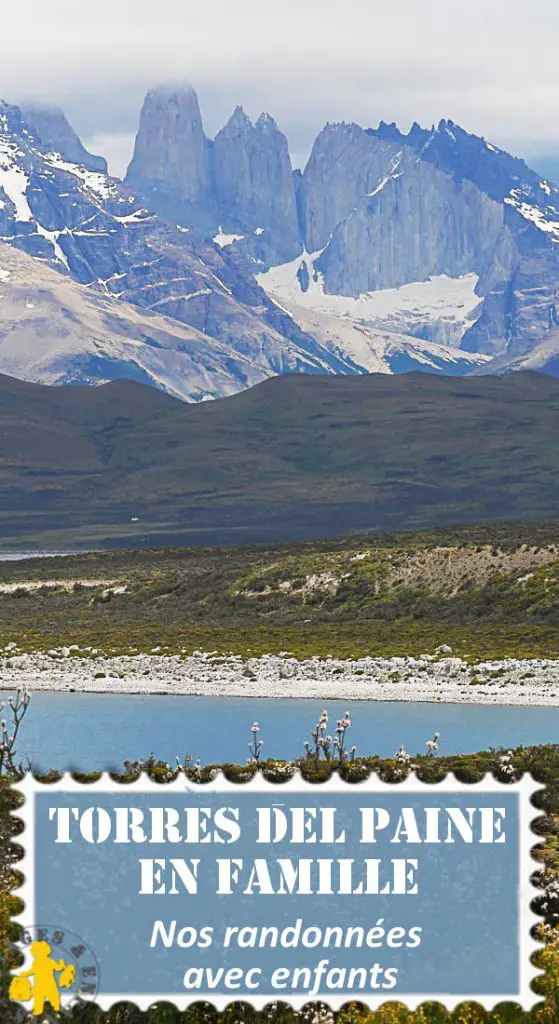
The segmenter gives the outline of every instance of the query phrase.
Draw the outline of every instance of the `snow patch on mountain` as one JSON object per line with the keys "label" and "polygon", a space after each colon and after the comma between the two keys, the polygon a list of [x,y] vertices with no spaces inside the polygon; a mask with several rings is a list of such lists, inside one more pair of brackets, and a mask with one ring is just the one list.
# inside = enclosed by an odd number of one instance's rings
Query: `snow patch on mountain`
{"label": "snow patch on mountain", "polygon": [[59,236],[62,232],[58,231],[50,231],[46,229],[37,221],[36,226],[37,233],[48,241],[52,245],[56,259],[64,265],[66,269],[70,272],[70,267],[67,258],[58,241]]}
{"label": "snow patch on mountain", "polygon": [[[529,221],[536,226],[539,230],[552,236],[552,241],[559,241],[559,220],[550,218],[557,217],[557,207],[543,208],[526,201],[528,195],[521,189],[512,189],[510,195],[505,198],[504,202],[515,209],[524,219]],[[545,181],[540,186],[547,195],[551,195],[552,191]],[[554,188],[553,192],[558,192]]]}
{"label": "snow patch on mountain", "polygon": [[399,151],[392,159],[389,172],[371,192],[367,193],[367,197],[372,197],[381,192],[389,181],[394,180],[401,176],[401,172],[396,171],[400,165],[402,157],[402,151]]}
{"label": "snow patch on mountain", "polygon": [[430,372],[457,375],[472,372],[491,360],[490,356],[468,353],[452,346],[442,345],[408,335],[351,322],[343,317],[299,306],[289,301],[289,313],[302,329],[313,335],[320,343],[334,351],[342,351],[356,363],[369,373],[392,373],[404,370],[421,369]]}
{"label": "snow patch on mountain", "polygon": [[[94,193],[101,199],[121,199],[117,182],[102,173],[89,170],[83,166],[72,163],[63,159],[59,153],[50,153],[43,156],[44,161],[55,169],[67,172],[80,179],[87,190]],[[135,197],[131,196],[129,202],[135,201]]]}
{"label": "snow patch on mountain", "polygon": [[232,244],[237,241],[240,241],[244,239],[244,235],[223,232],[220,226],[218,233],[213,238],[213,242],[221,248],[224,248]]}
{"label": "snow patch on mountain", "polygon": [[431,325],[444,323],[451,329],[453,338],[459,340],[472,324],[474,312],[481,301],[475,290],[479,279],[474,273],[455,278],[442,275],[390,289],[382,289],[355,297],[325,293],[323,276],[314,265],[323,250],[308,254],[305,250],[294,260],[257,275],[258,282],[271,297],[286,309],[294,303],[303,308],[339,317],[356,325],[368,325],[401,333],[421,336]]}
{"label": "snow patch on mountain", "polygon": [[[238,351],[233,340],[221,341],[188,324],[166,316],[168,297],[156,300],[150,308],[133,305],[118,296],[78,282],[40,260],[0,241],[0,372],[37,383],[52,384],[78,383],[91,384],[126,377],[154,385],[187,402],[198,402],[230,395],[261,382],[279,371],[271,365],[270,348],[280,352],[285,372],[317,371],[317,356],[312,352],[306,353],[294,342],[271,331],[243,352]],[[328,348],[315,346],[322,354],[321,368],[326,372],[337,361]],[[216,293],[208,288],[195,294],[210,296]],[[183,298],[194,299],[194,292],[185,292]]]}
{"label": "snow patch on mountain", "polygon": [[30,222],[33,218],[27,199],[28,178],[22,168],[17,165],[16,161],[23,153],[16,144],[0,137],[0,186],[14,206],[16,213],[16,220],[20,222]]}
{"label": "snow patch on mountain", "polygon": [[32,221],[32,214],[28,203],[26,194],[28,186],[28,179],[24,172],[20,169],[15,167],[4,169],[0,169],[0,186],[4,191],[15,207],[15,216],[17,221],[22,222],[28,222]]}

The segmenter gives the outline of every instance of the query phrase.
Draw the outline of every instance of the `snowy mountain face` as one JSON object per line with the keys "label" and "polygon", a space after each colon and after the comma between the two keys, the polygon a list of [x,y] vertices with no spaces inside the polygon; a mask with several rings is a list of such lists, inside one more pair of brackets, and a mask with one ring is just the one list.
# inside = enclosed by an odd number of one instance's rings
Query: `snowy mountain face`
{"label": "snowy mountain face", "polygon": [[[415,369],[454,374],[501,372],[527,365],[559,372],[559,314],[556,303],[558,273],[559,191],[515,158],[446,120],[430,131],[416,125],[405,135],[393,124],[366,130],[354,124],[329,124],[319,133],[304,171],[292,170],[287,140],[268,113],[251,121],[239,106],[213,141],[205,135],[198,99],[191,87],[151,89],[143,104],[133,157],[124,183],[108,176],[103,158],[87,153],[61,111],[0,105],[0,246],[21,250],[51,281],[39,287],[54,297],[37,316],[20,300],[25,291],[9,291],[31,271],[32,263],[0,272],[0,370],[39,380],[103,380],[129,372],[192,401],[233,393],[267,376],[289,371],[312,373],[398,372]],[[80,330],[70,329],[64,315],[63,296],[51,273],[65,279]],[[55,323],[69,343],[54,345]],[[17,351],[14,337],[26,339]]]}
{"label": "snowy mountain face", "polygon": [[[384,324],[441,343],[451,343],[468,352],[513,358],[530,350],[558,323],[556,301],[559,192],[521,162],[445,120],[429,133],[415,126],[404,136],[393,125],[365,131],[355,125],[328,125],[317,139],[299,185],[302,236],[305,251],[312,253],[312,267],[301,265],[298,279],[303,291],[311,279],[329,301],[336,295],[356,299],[359,319],[378,326],[375,310],[383,290],[413,286],[418,299],[415,318],[408,319],[399,303],[395,319]],[[439,298],[444,307],[449,278],[453,279],[457,305],[440,317],[431,300],[440,281]],[[279,268],[260,279],[273,292],[283,271]],[[359,311],[372,304],[371,315]],[[475,289],[469,291],[467,283],[475,280]]]}
{"label": "snowy mountain face", "polygon": [[[166,221],[147,208],[144,201],[122,183],[50,149],[16,108],[1,104],[0,109],[0,243],[22,251],[40,264],[115,302],[137,307],[144,313],[144,323],[129,317],[127,333],[143,345],[158,347],[157,332],[152,333],[154,315],[176,322],[176,345],[180,351],[185,341],[179,327],[184,324],[205,338],[206,350],[200,345],[196,356],[201,376],[179,382],[176,372],[172,380],[149,370],[152,360],[142,349],[137,352],[137,364],[154,383],[184,397],[213,397],[239,390],[258,379],[281,372],[344,373],[357,371],[351,360],[324,347],[303,332],[287,313],[266,297],[238,253],[222,249]],[[113,348],[110,353],[101,352],[97,363],[89,361],[84,381],[123,375]],[[0,336],[13,315],[10,289],[14,286],[11,272],[5,268],[0,305]],[[26,335],[29,360],[37,364],[29,347],[35,316],[30,314]],[[203,375],[203,363],[215,366],[221,357],[221,373]],[[46,380],[49,372],[43,353],[40,361]],[[2,359],[4,348],[0,342],[0,370],[8,370]],[[167,330],[166,347],[172,342],[173,330]],[[92,338],[83,335],[84,354]],[[20,374],[25,377],[25,360],[19,361]],[[212,338],[218,343],[208,361]],[[72,380],[80,362],[73,358]],[[119,315],[113,304],[110,315]],[[49,335],[43,326],[42,337]]]}
{"label": "snowy mountain face", "polygon": [[176,397],[195,402],[233,394],[246,387],[259,383],[270,376],[270,364],[278,344],[282,344],[284,364],[301,367],[301,353],[295,344],[270,332],[269,342],[244,353],[230,343],[222,342],[159,312],[133,305],[100,289],[80,284],[68,274],[59,273],[44,262],[27,255],[14,247],[0,242],[0,363],[3,373],[44,384],[91,384],[123,377],[156,386]]}
{"label": "snowy mountain face", "polygon": [[[206,138],[196,97],[191,89],[147,95],[128,181],[141,190],[156,179],[156,194],[168,196],[169,175],[181,196],[180,212],[188,219],[187,204],[192,204],[217,244],[241,252],[268,293],[289,310],[296,306],[342,318],[346,322],[457,348],[470,355],[499,357],[501,367],[532,351],[559,322],[556,299],[559,192],[522,162],[447,120],[428,131],[416,125],[405,135],[393,123],[366,130],[355,124],[328,124],[317,138],[304,171],[291,173],[286,140],[268,114],[253,124],[239,107],[213,142]],[[197,170],[186,173],[169,157],[181,136],[186,140],[195,130],[197,147],[185,147]],[[178,102],[182,95],[183,117],[178,125],[167,116],[162,127],[160,110]],[[190,182],[204,176],[203,194],[194,195]],[[140,157],[142,149],[150,154],[144,166]]]}
{"label": "snowy mountain face", "polygon": [[89,170],[106,174],[108,169],[106,160],[101,156],[93,155],[86,150],[81,141],[67,120],[62,110],[57,107],[42,106],[29,103],[20,108],[27,124],[47,149],[61,154],[65,159],[83,166]]}
{"label": "snowy mountain face", "polygon": [[443,121],[424,141],[415,133],[413,143],[418,156],[458,182],[466,181],[503,208],[502,224],[487,262],[482,266],[478,292],[484,299],[479,316],[464,338],[461,346],[469,351],[481,351],[497,355],[503,367],[508,360],[512,364],[546,339],[559,323],[556,302],[557,298],[559,223],[559,190],[549,182],[544,181],[521,160],[515,158],[448,121]]}

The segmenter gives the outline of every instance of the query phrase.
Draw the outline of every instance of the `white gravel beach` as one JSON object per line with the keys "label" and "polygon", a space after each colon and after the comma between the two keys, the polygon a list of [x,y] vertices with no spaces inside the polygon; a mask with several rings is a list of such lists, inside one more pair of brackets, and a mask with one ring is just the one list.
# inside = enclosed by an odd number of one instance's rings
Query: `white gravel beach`
{"label": "white gravel beach", "polygon": [[10,646],[0,653],[0,690],[26,689],[32,691],[87,692],[122,694],[156,694],[225,697],[413,701],[512,705],[536,705],[559,706],[559,661],[538,659],[488,661],[471,665],[456,656],[425,655],[421,657],[367,658],[348,660],[311,658],[299,661],[288,655],[267,655],[251,659],[200,652],[188,655],[166,655],[158,652],[110,657],[94,650],[63,647],[46,653],[25,654]]}

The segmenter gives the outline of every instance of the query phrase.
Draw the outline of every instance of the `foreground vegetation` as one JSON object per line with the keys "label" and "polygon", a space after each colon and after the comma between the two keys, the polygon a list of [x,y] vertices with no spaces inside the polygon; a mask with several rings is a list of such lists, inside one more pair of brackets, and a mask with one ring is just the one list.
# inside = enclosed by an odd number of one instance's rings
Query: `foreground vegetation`
{"label": "foreground vegetation", "polygon": [[[32,651],[77,644],[81,650],[127,653],[157,649],[164,654],[202,649],[246,655],[286,650],[298,656],[417,655],[445,644],[464,657],[559,657],[559,524],[521,525],[496,524],[407,534],[364,534],[338,540],[246,548],[167,549],[107,552],[0,564],[0,645]],[[534,798],[543,815],[534,827],[541,840],[534,865],[543,890],[535,905],[545,916],[540,935],[547,943],[535,962],[547,973],[535,983],[542,1002],[529,1014],[506,1004],[489,1014],[467,1003],[450,1015],[438,1004],[429,1004],[412,1014],[394,1002],[374,1014],[353,1003],[334,1016],[340,1024],[559,1024],[559,745],[504,751],[491,751],[470,755],[413,758],[419,777],[434,783],[451,770],[463,781],[474,782],[490,771],[506,782],[526,771],[547,787]],[[183,1014],[164,1004],[143,1013],[126,1004],[104,1014],[92,1006],[66,1018],[88,1024],[331,1024],[333,1015],[315,1006],[299,1015],[279,1004],[261,1013],[237,1004],[220,1015],[207,1005],[196,1005]],[[17,794],[0,779],[0,1023],[16,1024],[23,1019],[7,998],[8,973],[16,958],[11,943],[18,935],[9,917],[19,912],[17,822],[8,812],[17,806]],[[358,782],[372,771],[393,782],[403,778],[411,766],[407,758],[349,757],[339,763],[333,750],[330,760],[312,750],[300,763],[262,762],[255,733],[250,765],[224,765],[225,773],[240,784],[259,769],[279,783],[299,768],[308,779],[320,783],[336,768],[348,782]],[[129,783],[142,769],[164,784],[179,770],[204,783],[216,768],[185,763],[175,768],[152,759],[126,764],[121,779]]]}
{"label": "foreground vegetation", "polygon": [[149,652],[157,647],[162,653],[189,653],[200,649],[247,655],[288,651],[296,656],[420,655],[444,644],[464,658],[553,657],[559,655],[559,523],[522,525],[498,524],[399,534],[361,534],[336,540],[259,547],[181,548],[104,552],[0,563],[0,646],[15,642],[21,650],[30,651],[75,644],[109,653]]}
{"label": "foreground vegetation", "polygon": [[[298,1014],[278,1003],[259,1014],[246,1005],[236,1004],[220,1015],[206,1004],[197,1004],[183,1014],[163,1003],[142,1014],[132,1005],[120,1005],[104,1014],[91,1005],[64,1016],[51,1015],[50,1020],[80,1021],[84,1024],[483,1024],[555,1024],[559,1019],[559,745],[519,749],[511,752],[488,751],[472,755],[414,757],[413,764],[420,778],[433,784],[452,771],[461,781],[476,782],[488,771],[504,782],[509,782],[528,771],[546,787],[533,798],[542,813],[535,823],[535,876],[541,892],[534,902],[534,909],[544,916],[538,934],[547,943],[536,955],[534,963],[546,973],[536,980],[535,989],[542,999],[532,1012],[525,1013],[513,1004],[503,1004],[490,1014],[475,1004],[463,1004],[451,1014],[439,1004],[426,1004],[412,1014],[396,1003],[389,1003],[375,1014],[355,1002],[334,1015],[315,1005]],[[17,956],[11,943],[18,938],[18,928],[10,922],[10,916],[22,911],[16,888],[21,881],[17,863],[22,851],[16,843],[21,824],[8,812],[17,808],[19,796],[4,777],[0,782],[0,951],[2,958],[0,982],[0,1019],[3,1024],[17,1024],[28,1019],[7,997],[10,967],[17,964]],[[311,781],[322,782],[336,769],[349,783],[360,781],[371,772],[378,772],[383,779],[398,783],[408,773],[411,763],[401,756],[382,760],[376,757],[328,759],[311,746],[308,754],[299,763],[259,761],[260,752],[257,745],[250,750],[253,756],[249,765],[222,765],[227,776],[240,784],[259,770],[273,781],[282,782],[297,768]],[[127,763],[118,779],[124,783],[132,781],[141,769],[163,784],[180,771],[202,783],[213,777],[217,766],[200,767],[186,762],[173,768],[151,757],[147,762]],[[84,783],[97,776],[76,776]],[[44,782],[55,780],[57,773],[51,773]]]}

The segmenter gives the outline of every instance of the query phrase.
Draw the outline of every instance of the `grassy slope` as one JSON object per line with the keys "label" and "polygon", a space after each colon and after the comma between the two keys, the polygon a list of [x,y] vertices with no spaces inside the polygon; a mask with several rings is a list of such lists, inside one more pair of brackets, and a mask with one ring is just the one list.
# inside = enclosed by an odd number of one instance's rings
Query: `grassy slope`
{"label": "grassy slope", "polygon": [[120,382],[95,389],[49,389],[0,378],[0,539],[21,544],[113,544],[170,543],[241,543],[333,535],[359,529],[399,529],[498,519],[545,519],[555,514],[559,497],[559,448],[549,443],[559,430],[559,381],[537,374],[461,379],[412,374],[396,377],[278,377],[232,398],[192,407],[143,386]]}
{"label": "grassy slope", "polygon": [[[525,525],[499,524],[393,535],[365,534],[329,541],[256,547],[162,549],[84,554],[62,559],[41,559],[0,564],[0,641],[38,650],[65,643],[89,644],[107,651],[150,650],[153,646],[168,645],[168,651],[199,648],[254,654],[287,649],[299,656],[323,655],[412,654],[432,652],[439,643],[450,643],[456,653],[473,658],[484,656],[559,656],[559,524]],[[25,583],[58,580],[58,587],[28,590]],[[103,594],[111,582],[126,585],[126,592]],[[78,582],[88,580],[102,581],[91,590]],[[13,588],[2,595],[1,585]]]}

